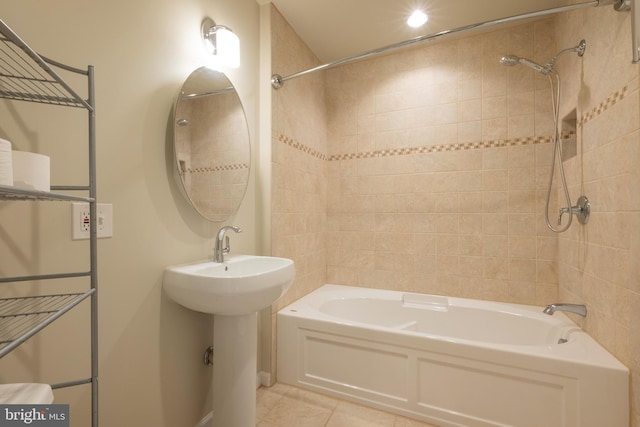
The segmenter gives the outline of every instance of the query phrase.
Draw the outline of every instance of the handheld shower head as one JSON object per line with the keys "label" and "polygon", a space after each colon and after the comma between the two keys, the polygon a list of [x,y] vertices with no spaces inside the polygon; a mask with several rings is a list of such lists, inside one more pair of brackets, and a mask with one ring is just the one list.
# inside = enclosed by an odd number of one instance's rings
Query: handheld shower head
{"label": "handheld shower head", "polygon": [[534,62],[528,59],[519,57],[515,55],[506,55],[501,58],[500,61],[501,64],[507,66],[514,66],[518,64],[522,64],[527,66],[542,74],[546,75],[550,73],[550,69]]}
{"label": "handheld shower head", "polygon": [[514,66],[518,64],[519,64],[519,60],[520,58],[514,55],[505,55],[507,56],[503,56],[500,60],[500,64],[507,66]]}

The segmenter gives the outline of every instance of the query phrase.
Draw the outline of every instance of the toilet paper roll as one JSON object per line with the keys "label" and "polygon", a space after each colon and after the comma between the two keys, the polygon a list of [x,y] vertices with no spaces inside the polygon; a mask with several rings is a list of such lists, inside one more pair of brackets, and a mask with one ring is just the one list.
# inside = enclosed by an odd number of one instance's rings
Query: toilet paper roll
{"label": "toilet paper roll", "polygon": [[12,159],[11,144],[8,140],[0,139],[0,185],[11,186],[13,185],[13,176]]}
{"label": "toilet paper roll", "polygon": [[42,191],[50,191],[50,160],[48,156],[35,153],[18,151],[12,151],[13,169],[13,185],[20,188],[31,189]]}

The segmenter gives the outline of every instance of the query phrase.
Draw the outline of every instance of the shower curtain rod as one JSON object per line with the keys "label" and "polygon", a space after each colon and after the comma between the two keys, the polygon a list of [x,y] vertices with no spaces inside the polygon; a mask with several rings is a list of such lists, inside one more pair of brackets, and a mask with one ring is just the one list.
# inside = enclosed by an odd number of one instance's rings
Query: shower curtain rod
{"label": "shower curtain rod", "polygon": [[[280,89],[286,81],[319,71],[354,62],[368,58],[379,54],[425,41],[432,41],[448,35],[465,32],[476,29],[482,29],[497,25],[569,11],[590,7],[596,7],[604,5],[612,5],[616,11],[627,11],[633,8],[630,3],[638,0],[594,0],[588,2],[537,11],[460,27],[454,29],[441,31],[436,33],[421,36],[372,50],[353,56],[318,66],[299,72],[284,77],[278,74],[274,74],[271,79],[272,86],[276,89]],[[640,33],[636,37],[635,24],[633,23],[633,39],[634,53],[633,62],[636,63],[640,62],[640,40],[638,40]],[[640,8],[635,8],[633,16],[634,20],[636,15],[640,18]],[[640,25],[640,19],[637,20]]]}

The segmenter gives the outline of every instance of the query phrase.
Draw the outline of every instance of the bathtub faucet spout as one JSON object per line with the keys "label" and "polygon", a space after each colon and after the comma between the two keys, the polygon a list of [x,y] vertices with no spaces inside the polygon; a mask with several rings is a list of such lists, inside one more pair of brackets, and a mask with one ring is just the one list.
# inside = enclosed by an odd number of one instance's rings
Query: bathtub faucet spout
{"label": "bathtub faucet spout", "polygon": [[586,317],[587,313],[587,309],[585,305],[575,304],[565,304],[560,303],[556,304],[550,304],[544,308],[543,313],[550,315],[552,315],[557,311],[564,311],[573,313],[581,316]]}

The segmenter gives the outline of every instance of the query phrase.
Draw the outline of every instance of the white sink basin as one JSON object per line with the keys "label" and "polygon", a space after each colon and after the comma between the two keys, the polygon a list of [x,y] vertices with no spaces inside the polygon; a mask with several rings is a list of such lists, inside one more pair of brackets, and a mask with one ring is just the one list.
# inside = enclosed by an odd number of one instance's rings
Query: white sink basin
{"label": "white sink basin", "polygon": [[163,286],[171,299],[188,308],[196,311],[219,315],[243,315],[256,312],[269,306],[284,294],[294,279],[295,274],[294,261],[284,258],[243,255],[227,256],[223,263],[204,261],[169,267],[164,271]]}

